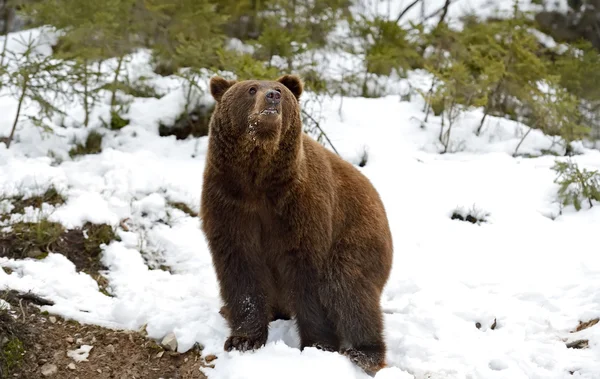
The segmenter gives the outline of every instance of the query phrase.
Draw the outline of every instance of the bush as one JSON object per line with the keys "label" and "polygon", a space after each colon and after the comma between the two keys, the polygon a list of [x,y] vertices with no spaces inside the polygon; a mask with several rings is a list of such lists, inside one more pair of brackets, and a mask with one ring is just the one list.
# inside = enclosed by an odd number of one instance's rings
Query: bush
{"label": "bush", "polygon": [[578,211],[582,209],[582,202],[587,201],[591,209],[595,202],[600,202],[600,174],[597,170],[589,171],[586,169],[580,169],[578,165],[570,160],[562,161],[557,160],[552,168],[557,174],[555,181],[559,186],[557,194],[562,207],[572,205]]}

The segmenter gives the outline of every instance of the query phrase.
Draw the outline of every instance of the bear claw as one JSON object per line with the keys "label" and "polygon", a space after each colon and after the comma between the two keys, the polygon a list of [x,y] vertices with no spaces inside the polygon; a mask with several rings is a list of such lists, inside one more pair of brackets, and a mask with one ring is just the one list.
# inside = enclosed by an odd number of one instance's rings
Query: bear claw
{"label": "bear claw", "polygon": [[329,345],[319,343],[315,343],[310,346],[326,352],[337,352],[338,350],[333,347]]}
{"label": "bear claw", "polygon": [[229,352],[233,350],[237,350],[242,352],[254,350],[258,349],[264,345],[265,341],[260,338],[253,338],[242,336],[230,336],[225,342],[224,346],[224,350]]}

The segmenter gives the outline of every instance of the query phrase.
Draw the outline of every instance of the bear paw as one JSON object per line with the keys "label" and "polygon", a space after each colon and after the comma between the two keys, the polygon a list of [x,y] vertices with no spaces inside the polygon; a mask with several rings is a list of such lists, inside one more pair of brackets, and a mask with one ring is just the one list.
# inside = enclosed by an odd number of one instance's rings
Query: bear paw
{"label": "bear paw", "polygon": [[230,352],[228,351],[236,350],[244,352],[246,351],[255,350],[263,346],[266,342],[266,338],[261,337],[233,336],[229,336],[224,345],[224,350]]}
{"label": "bear paw", "polygon": [[316,343],[311,345],[311,347],[313,347],[323,351],[330,352],[337,352],[338,350],[334,347],[330,345],[319,343]]}
{"label": "bear paw", "polygon": [[386,366],[384,353],[379,352],[381,351],[363,350],[354,348],[350,348],[344,351],[344,355],[348,357],[352,362],[362,369],[371,376],[373,376],[380,370]]}

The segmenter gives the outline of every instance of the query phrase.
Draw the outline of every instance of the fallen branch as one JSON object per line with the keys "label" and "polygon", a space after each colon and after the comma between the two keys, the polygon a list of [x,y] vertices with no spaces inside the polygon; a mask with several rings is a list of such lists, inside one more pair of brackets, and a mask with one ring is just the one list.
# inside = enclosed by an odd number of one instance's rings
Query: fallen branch
{"label": "fallen branch", "polygon": [[53,306],[54,302],[43,298],[30,292],[24,293],[19,293],[13,290],[12,290],[7,293],[7,299],[11,299],[15,303],[20,303],[20,299],[37,305],[44,306]]}

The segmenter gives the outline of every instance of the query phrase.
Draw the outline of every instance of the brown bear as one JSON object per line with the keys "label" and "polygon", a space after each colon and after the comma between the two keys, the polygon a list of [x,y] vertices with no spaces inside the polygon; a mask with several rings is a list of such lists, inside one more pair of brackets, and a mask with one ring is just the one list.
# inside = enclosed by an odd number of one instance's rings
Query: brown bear
{"label": "brown bear", "polygon": [[274,319],[291,317],[296,320],[302,347],[315,347],[344,354],[368,373],[374,373],[385,366],[386,348],[383,335],[383,318],[379,299],[391,271],[393,248],[387,215],[378,193],[369,180],[352,165],[327,149],[303,132],[299,99],[304,85],[296,75],[286,75],[274,81],[253,80],[235,81],[214,76],[210,81],[210,91],[216,102],[210,123],[208,149],[203,179],[200,216],[220,287],[220,294],[224,304],[221,313],[228,322],[231,332],[224,345],[225,351],[258,349],[267,342],[269,322]]}

